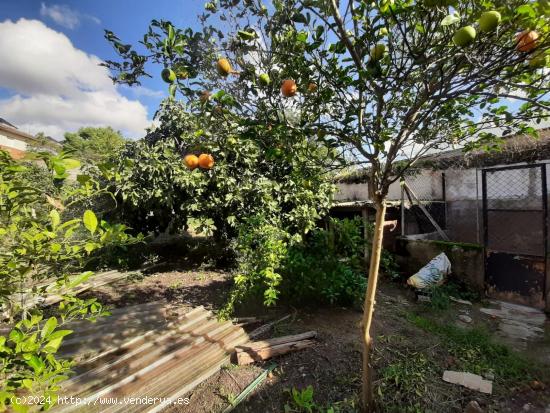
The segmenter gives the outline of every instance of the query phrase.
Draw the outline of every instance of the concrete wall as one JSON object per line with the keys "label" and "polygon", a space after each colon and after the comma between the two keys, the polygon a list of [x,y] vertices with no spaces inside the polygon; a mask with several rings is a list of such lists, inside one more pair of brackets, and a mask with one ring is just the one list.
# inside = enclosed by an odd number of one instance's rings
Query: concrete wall
{"label": "concrete wall", "polygon": [[447,255],[451,263],[452,274],[451,277],[466,284],[475,290],[481,293],[485,292],[484,271],[484,255],[482,246],[471,244],[465,244],[433,240],[419,239],[409,239],[406,237],[399,237],[396,241],[396,258],[402,270],[409,276],[414,274],[436,256],[443,252]]}
{"label": "concrete wall", "polygon": [[[408,176],[404,179],[419,199],[424,200],[443,200],[442,171],[423,170],[415,175]],[[338,190],[334,197],[338,201],[348,201],[367,200],[369,199],[367,183],[350,184],[346,183],[337,183]],[[401,199],[401,187],[399,181],[394,183],[389,187],[388,200],[393,201],[397,201]]]}
{"label": "concrete wall", "polygon": [[369,199],[368,190],[368,183],[353,184],[341,183],[337,183],[337,191],[334,197],[335,201],[364,201]]}

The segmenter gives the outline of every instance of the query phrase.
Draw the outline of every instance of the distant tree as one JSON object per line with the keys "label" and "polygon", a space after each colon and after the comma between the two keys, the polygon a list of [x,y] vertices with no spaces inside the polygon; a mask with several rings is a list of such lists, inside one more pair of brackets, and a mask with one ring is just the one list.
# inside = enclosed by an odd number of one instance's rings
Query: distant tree
{"label": "distant tree", "polygon": [[95,162],[100,161],[109,156],[124,146],[126,141],[119,131],[115,131],[112,127],[82,127],[76,133],[65,132],[65,139],[62,143],[65,151],[69,150],[74,152],[73,156],[85,162]]}

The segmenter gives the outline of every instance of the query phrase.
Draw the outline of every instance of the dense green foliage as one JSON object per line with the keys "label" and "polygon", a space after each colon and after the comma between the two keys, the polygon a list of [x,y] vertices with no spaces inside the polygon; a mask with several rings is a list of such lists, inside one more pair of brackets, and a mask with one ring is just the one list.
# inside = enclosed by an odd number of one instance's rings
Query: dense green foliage
{"label": "dense green foliage", "polygon": [[[97,181],[86,175],[79,175],[77,182],[66,182],[69,170],[78,166],[78,162],[62,153],[58,155],[40,154],[47,168],[41,168],[34,164],[27,166],[14,162],[6,152],[0,151],[0,300],[10,332],[0,338],[0,410],[8,405],[17,411],[26,411],[29,406],[13,395],[32,394],[46,409],[55,403],[58,384],[70,371],[73,362],[55,356],[64,338],[73,332],[63,326],[73,319],[92,319],[104,313],[101,304],[94,299],[84,300],[75,297],[72,289],[94,275],[90,272],[82,272],[93,252],[107,246],[132,243],[139,240],[127,235],[123,225],[111,225],[97,217],[95,213],[86,207],[90,198],[104,191]],[[37,305],[54,293],[63,297],[58,306],[48,310],[49,318],[45,319],[43,309]]]}
{"label": "dense green foliage", "polygon": [[63,149],[72,153],[73,156],[82,161],[89,162],[97,162],[115,154],[123,147],[126,141],[119,132],[109,127],[84,127],[73,133],[69,132],[65,133],[63,144]]}
{"label": "dense green foliage", "polygon": [[365,243],[362,232],[362,219],[348,220],[341,220],[331,219],[329,223],[329,229],[316,229],[308,234],[303,242],[290,247],[282,264],[282,271],[283,279],[281,287],[283,298],[293,303],[356,305],[362,304],[366,285],[364,254]]}
{"label": "dense green foliage", "polygon": [[[132,227],[160,233],[170,228],[175,231],[191,227],[208,235],[212,234],[219,238],[229,238],[237,233],[236,225],[254,215],[277,216],[284,228],[297,232],[303,232],[313,228],[315,220],[328,208],[333,187],[323,168],[326,164],[327,149],[309,141],[299,131],[287,130],[280,126],[266,130],[240,117],[231,115],[218,117],[209,111],[202,114],[192,114],[184,104],[167,101],[162,107],[158,118],[160,126],[144,140],[128,144],[122,154],[101,168],[114,183],[115,193],[122,202],[119,209]],[[191,171],[182,163],[185,153],[211,153],[215,160],[215,167],[208,171],[197,169]]]}
{"label": "dense green foliage", "polygon": [[[289,129],[280,124],[267,127],[227,111],[217,114],[217,100],[222,101],[228,96],[220,93],[197,114],[187,105],[171,101],[165,102],[159,112],[159,127],[147,136],[145,140],[127,144],[121,155],[99,165],[95,172],[99,178],[108,180],[117,199],[116,217],[137,230],[154,232],[190,230],[231,246],[238,255],[236,290],[228,308],[248,294],[259,293],[267,305],[275,304],[278,293],[280,259],[285,256],[284,249],[315,227],[316,223],[329,208],[334,187],[325,169],[332,161],[331,149],[311,140],[299,129]],[[211,153],[215,158],[215,167],[210,170],[187,168],[182,161],[184,154]]]}

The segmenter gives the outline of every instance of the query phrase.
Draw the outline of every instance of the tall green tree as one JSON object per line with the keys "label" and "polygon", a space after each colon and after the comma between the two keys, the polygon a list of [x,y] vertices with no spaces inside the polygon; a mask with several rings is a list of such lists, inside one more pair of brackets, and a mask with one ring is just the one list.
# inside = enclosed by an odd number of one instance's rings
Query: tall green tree
{"label": "tall green tree", "polygon": [[[548,63],[550,6],[547,0],[375,0],[274,0],[268,3],[257,0],[216,0],[205,4],[205,12],[201,17],[203,31],[179,30],[167,21],[154,21],[142,43],[145,49],[142,55],[108,31],[105,35],[122,57],[122,61],[105,63],[114,71],[113,79],[130,84],[138,83],[147,62],[152,61],[173,69],[176,75],[169,87],[172,97],[179,95],[200,108],[199,98],[203,92],[221,89],[228,93],[236,111],[266,125],[279,122],[304,131],[311,139],[326,142],[345,150],[348,165],[362,165],[368,168],[369,194],[377,209],[362,327],[363,345],[363,375],[362,404],[366,412],[374,409],[371,374],[369,364],[373,341],[370,333],[376,293],[388,189],[425,153],[458,145],[474,148],[494,147],[504,137],[517,133],[537,134],[534,125],[548,117],[550,92]],[[295,81],[297,93],[280,94],[280,88],[285,78]],[[227,58],[231,66],[217,64],[218,58]]]}
{"label": "tall green tree", "polygon": [[63,149],[67,151],[71,151],[75,157],[83,161],[90,162],[98,162],[114,154],[123,147],[126,141],[119,131],[115,131],[112,127],[82,127],[76,133],[68,132],[64,134]]}

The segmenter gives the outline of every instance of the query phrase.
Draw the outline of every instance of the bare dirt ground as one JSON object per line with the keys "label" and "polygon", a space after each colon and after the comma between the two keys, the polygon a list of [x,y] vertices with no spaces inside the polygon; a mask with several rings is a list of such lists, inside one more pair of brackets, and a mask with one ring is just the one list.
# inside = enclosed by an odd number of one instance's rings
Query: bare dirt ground
{"label": "bare dirt ground", "polygon": [[[460,331],[470,331],[471,325],[463,325],[456,319],[464,307],[453,303],[449,309],[439,311],[416,302],[414,295],[405,288],[389,282],[383,282],[378,295],[374,329],[376,344],[374,358],[376,394],[380,412],[462,412],[469,401],[476,400],[485,412],[550,412],[550,366],[542,363],[540,357],[527,369],[485,371],[492,360],[509,360],[515,366],[516,358],[501,354],[503,349],[496,349],[494,357],[479,353],[486,347],[476,347],[477,336],[461,335]],[[357,310],[345,308],[280,308],[260,315],[257,309],[241,311],[240,316],[259,316],[271,319],[284,314],[292,314],[291,319],[278,325],[265,337],[271,337],[313,330],[318,332],[317,345],[310,349],[278,357],[272,361],[278,366],[253,393],[233,411],[239,412],[269,412],[300,411],[290,400],[289,390],[293,388],[303,389],[309,385],[314,387],[314,401],[323,413],[330,406],[337,412],[357,412],[357,395],[360,388],[361,346],[359,325],[362,314]],[[181,268],[175,267],[158,268],[154,272],[87,293],[106,303],[117,307],[165,298],[172,302],[191,307],[202,305],[213,311],[221,307],[231,286],[230,274],[206,268]],[[187,406],[173,408],[170,412],[222,412],[233,399],[269,365],[270,361],[265,363],[246,366],[228,366],[197,387],[188,395],[191,403]],[[465,367],[479,370],[480,374],[494,377],[494,395],[486,395],[455,385],[443,382],[441,378],[444,369],[459,370]],[[491,331],[493,321],[475,314],[472,325]],[[457,337],[435,332],[431,326],[444,329],[448,326],[457,326]],[[547,356],[550,349],[550,339],[545,350],[540,353]]]}

